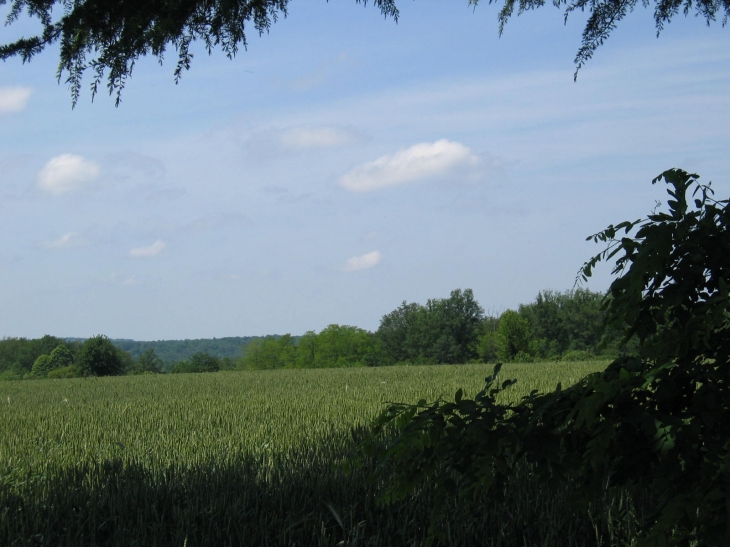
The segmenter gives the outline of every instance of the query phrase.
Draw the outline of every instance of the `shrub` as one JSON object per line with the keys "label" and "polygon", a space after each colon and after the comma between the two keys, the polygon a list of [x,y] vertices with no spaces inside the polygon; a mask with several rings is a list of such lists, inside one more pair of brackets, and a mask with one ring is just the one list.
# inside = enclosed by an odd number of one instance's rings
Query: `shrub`
{"label": "shrub", "polygon": [[520,351],[512,357],[512,362],[519,363],[530,363],[534,361],[533,356],[529,353],[525,351],[520,350]]}
{"label": "shrub", "polygon": [[34,363],[31,371],[31,375],[35,378],[45,378],[52,368],[51,360],[50,356],[45,354],[39,356]]}
{"label": "shrub", "polygon": [[79,371],[75,365],[69,365],[69,366],[56,369],[52,370],[48,373],[47,378],[52,379],[57,379],[72,378],[80,376]]}
{"label": "shrub", "polygon": [[584,350],[570,350],[563,355],[561,360],[569,362],[584,361],[591,360],[593,357],[588,351]]}

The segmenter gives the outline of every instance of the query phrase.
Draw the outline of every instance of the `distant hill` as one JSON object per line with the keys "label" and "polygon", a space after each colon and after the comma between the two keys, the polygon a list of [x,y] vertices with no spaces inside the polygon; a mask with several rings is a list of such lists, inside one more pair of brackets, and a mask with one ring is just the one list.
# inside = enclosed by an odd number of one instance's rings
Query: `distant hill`
{"label": "distant hill", "polygon": [[[118,347],[128,352],[135,358],[149,348],[152,348],[164,363],[173,363],[187,359],[196,352],[204,352],[216,357],[223,358],[223,357],[236,358],[241,356],[246,346],[255,339],[274,338],[279,338],[279,334],[261,337],[229,337],[208,339],[143,341],[138,341],[127,339],[111,339],[112,343]],[[83,338],[68,338],[65,340],[83,342]]]}

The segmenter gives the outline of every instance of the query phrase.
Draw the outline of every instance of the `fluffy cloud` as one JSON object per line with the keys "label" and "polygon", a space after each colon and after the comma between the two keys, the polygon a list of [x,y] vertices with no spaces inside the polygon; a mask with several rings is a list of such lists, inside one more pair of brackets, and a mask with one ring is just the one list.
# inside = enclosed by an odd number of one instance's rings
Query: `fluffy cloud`
{"label": "fluffy cloud", "polygon": [[382,254],[377,250],[368,253],[350,258],[345,263],[343,267],[343,271],[350,272],[372,268],[380,262],[382,258]]}
{"label": "fluffy cloud", "polygon": [[38,185],[42,190],[57,195],[77,190],[97,177],[99,173],[99,168],[94,162],[87,160],[80,156],[71,154],[62,154],[51,159],[40,172],[38,176]]}
{"label": "fluffy cloud", "polygon": [[353,131],[345,128],[333,126],[302,126],[288,129],[282,131],[279,136],[280,143],[287,148],[299,149],[316,148],[324,148],[340,146],[347,144],[357,139],[358,135]]}
{"label": "fluffy cloud", "polygon": [[2,87],[0,90],[0,114],[16,112],[23,110],[32,92],[32,89],[27,87]]}
{"label": "fluffy cloud", "polygon": [[339,181],[344,188],[357,192],[365,192],[389,186],[401,184],[444,174],[456,168],[476,164],[478,160],[469,148],[460,143],[442,139],[432,143],[421,143],[399,151],[392,155],[383,156],[371,162],[356,167],[341,177]]}
{"label": "fluffy cloud", "polygon": [[159,254],[166,246],[165,242],[158,240],[149,246],[134,248],[129,251],[129,256],[135,258],[142,258],[153,257]]}

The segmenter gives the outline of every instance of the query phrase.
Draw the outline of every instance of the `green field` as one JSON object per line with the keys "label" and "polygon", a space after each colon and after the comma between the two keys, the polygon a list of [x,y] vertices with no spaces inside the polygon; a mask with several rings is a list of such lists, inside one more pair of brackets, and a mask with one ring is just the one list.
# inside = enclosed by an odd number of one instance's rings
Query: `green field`
{"label": "green field", "polygon": [[[366,483],[367,468],[346,473],[334,466],[353,448],[352,429],[368,425],[387,402],[414,402],[421,398],[451,397],[459,387],[474,396],[493,367],[484,365],[295,370],[3,382],[0,391],[0,545],[420,545],[428,523],[428,491],[402,503],[382,509],[373,502],[382,485]],[[502,505],[481,499],[455,508],[446,543],[457,545],[582,545],[592,543],[621,544],[616,522],[598,522],[611,512],[601,508],[581,516],[566,509],[562,500],[540,498],[539,486],[519,477]],[[520,380],[507,396],[518,398],[533,389],[551,390],[559,380],[565,386],[606,363],[506,364],[501,375]]]}

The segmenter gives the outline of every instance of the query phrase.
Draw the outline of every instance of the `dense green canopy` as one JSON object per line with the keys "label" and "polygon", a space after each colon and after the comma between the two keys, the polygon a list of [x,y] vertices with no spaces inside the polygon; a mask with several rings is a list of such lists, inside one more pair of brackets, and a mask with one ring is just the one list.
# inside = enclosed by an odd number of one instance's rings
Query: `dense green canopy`
{"label": "dense green canopy", "polygon": [[[174,75],[177,82],[183,71],[189,69],[192,59],[190,45],[201,39],[209,52],[219,46],[231,59],[247,41],[246,31],[252,26],[259,34],[265,33],[278,18],[287,15],[288,0],[46,0],[0,0],[0,5],[7,4],[11,7],[5,24],[15,23],[24,14],[40,22],[43,30],[39,34],[0,45],[0,59],[20,57],[24,63],[53,43],[60,42],[60,57],[57,74],[59,80],[65,78],[71,89],[73,104],[78,101],[84,71],[91,69],[93,76],[91,87],[93,98],[106,74],[106,85],[110,94],[116,93],[117,105],[126,80],[131,76],[136,60],[147,55],[153,55],[162,60],[167,48],[174,47],[178,57]],[[609,35],[623,17],[637,6],[638,0],[552,0],[555,6],[565,10],[566,20],[571,12],[588,10],[590,14],[583,33],[582,44],[575,58],[577,72]],[[657,31],[681,11],[686,15],[693,13],[710,23],[720,16],[724,25],[730,12],[730,0],[655,0],[654,15]],[[500,34],[510,16],[543,6],[545,0],[505,0],[499,14]],[[372,4],[387,17],[397,21],[399,13],[394,0],[372,0]],[[469,5],[476,6],[480,0],[468,0]],[[642,0],[643,6],[649,6],[649,0]],[[367,0],[354,0],[358,3],[367,4]]]}

